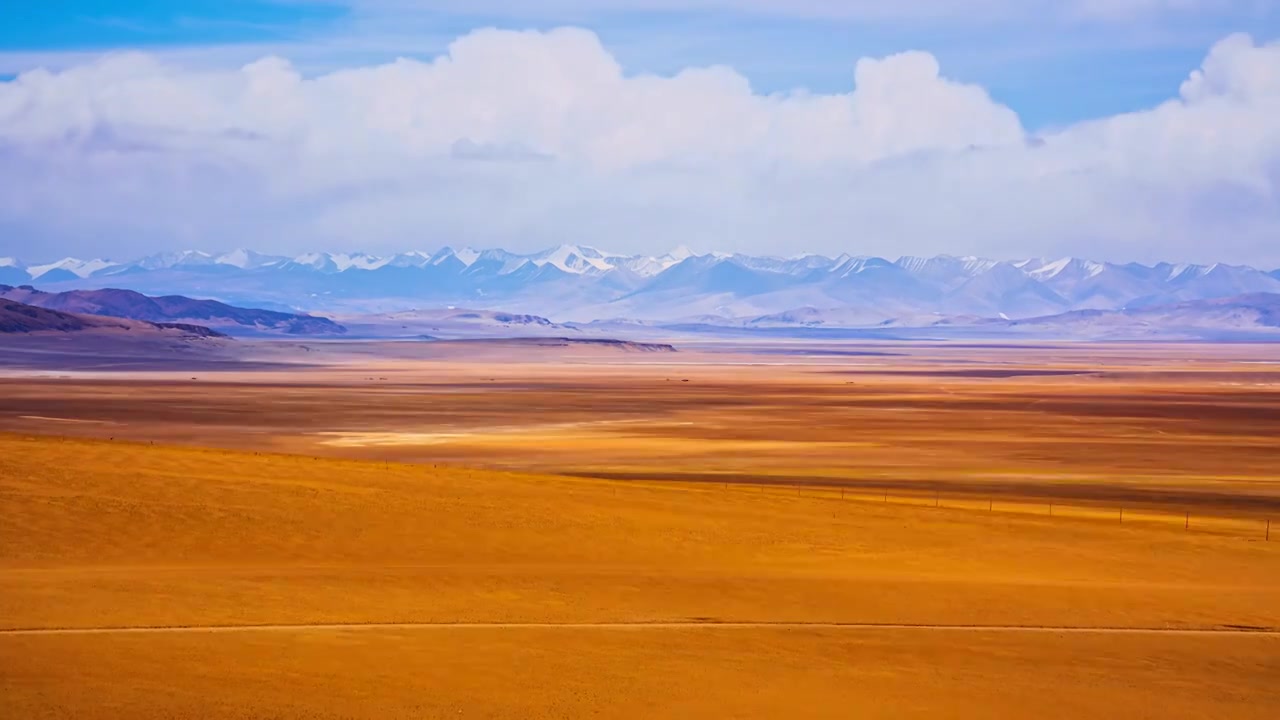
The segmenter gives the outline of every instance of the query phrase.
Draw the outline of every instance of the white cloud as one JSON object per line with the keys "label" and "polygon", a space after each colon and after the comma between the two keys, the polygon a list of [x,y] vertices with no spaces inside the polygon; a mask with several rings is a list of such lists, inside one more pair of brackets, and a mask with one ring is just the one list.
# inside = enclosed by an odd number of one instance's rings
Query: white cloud
{"label": "white cloud", "polygon": [[655,12],[674,13],[733,12],[757,15],[836,19],[869,20],[905,19],[914,21],[934,19],[987,21],[1034,17],[1102,21],[1129,21],[1157,16],[1184,15],[1204,12],[1258,14],[1266,12],[1266,5],[1256,0],[898,0],[892,3],[881,0],[542,0],[536,3],[513,0],[350,0],[356,8],[371,14],[420,12],[485,14],[509,17],[563,17],[566,13],[599,14],[623,12]]}
{"label": "white cloud", "polygon": [[431,63],[407,60],[304,78],[283,58],[267,57],[235,70],[192,69],[135,53],[108,56],[58,72],[32,71],[0,87],[0,252],[43,256],[36,242],[66,251],[114,255],[174,245],[256,246],[266,250],[403,248],[461,242],[528,248],[568,239],[642,251],[680,244],[760,252],[988,253],[1000,256],[1071,253],[1118,259],[1162,257],[1280,263],[1280,48],[1236,35],[1219,43],[1173,99],[1151,110],[1093,121],[1028,139],[1015,112],[992,100],[981,87],[949,80],[930,53],[912,52],[858,62],[847,93],[762,95],[728,67],[690,68],[672,76],[628,75],[588,30],[564,29],[544,33],[483,30],[464,36]]}

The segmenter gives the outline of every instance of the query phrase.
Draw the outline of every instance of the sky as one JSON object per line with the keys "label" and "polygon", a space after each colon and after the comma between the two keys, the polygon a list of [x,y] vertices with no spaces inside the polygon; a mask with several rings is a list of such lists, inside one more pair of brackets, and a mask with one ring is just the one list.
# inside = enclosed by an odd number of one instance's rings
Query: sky
{"label": "sky", "polygon": [[660,253],[676,246],[760,254],[981,255],[1000,258],[1079,256],[1105,260],[1228,262],[1280,267],[1280,3],[1267,0],[549,0],[10,0],[0,4],[0,253],[35,261],[70,255],[121,259],[182,248],[388,252],[465,245],[531,250],[567,242],[627,253]]}

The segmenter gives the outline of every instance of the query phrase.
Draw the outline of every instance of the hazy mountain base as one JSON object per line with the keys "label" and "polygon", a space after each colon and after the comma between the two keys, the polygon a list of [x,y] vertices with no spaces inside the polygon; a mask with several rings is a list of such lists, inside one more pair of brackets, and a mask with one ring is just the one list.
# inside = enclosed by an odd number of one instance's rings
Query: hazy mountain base
{"label": "hazy mountain base", "polygon": [[1019,320],[968,316],[912,316],[868,326],[844,325],[849,314],[838,310],[828,312],[810,308],[803,311],[735,321],[711,318],[685,323],[651,323],[608,321],[570,325],[584,332],[639,336],[703,336],[781,338],[916,340],[977,338],[988,339],[1171,341],[1175,340],[1230,341],[1280,341],[1280,294],[1258,293],[1226,298],[1113,311],[1085,310]]}

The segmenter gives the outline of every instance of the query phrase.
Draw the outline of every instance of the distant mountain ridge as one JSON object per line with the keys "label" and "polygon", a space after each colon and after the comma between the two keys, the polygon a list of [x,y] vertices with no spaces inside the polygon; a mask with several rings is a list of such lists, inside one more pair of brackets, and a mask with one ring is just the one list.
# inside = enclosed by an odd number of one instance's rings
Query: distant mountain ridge
{"label": "distant mountain ridge", "polygon": [[53,293],[41,291],[29,286],[0,285],[0,298],[63,313],[131,319],[169,327],[197,327],[212,326],[236,333],[255,332],[293,335],[340,334],[346,332],[344,327],[326,318],[236,307],[212,300],[199,300],[181,296],[150,297],[134,291],[117,289],[75,290]]}
{"label": "distant mountain ridge", "polygon": [[358,253],[311,252],[292,257],[268,255],[244,249],[223,253],[192,251],[156,255],[125,262],[71,259],[30,266],[12,259],[0,259],[0,283],[36,283],[60,290],[120,286],[150,294],[207,295],[229,303],[347,313],[384,313],[429,306],[455,306],[553,317],[557,322],[614,319],[649,321],[770,318],[777,323],[813,324],[829,317],[860,326],[931,315],[1025,319],[1081,310],[1126,310],[1258,293],[1280,293],[1280,269],[1265,271],[1242,265],[1108,263],[1079,258],[1004,260],[954,256],[886,258],[844,255],[833,258],[817,255],[784,258],[717,253],[697,254],[683,247],[658,256],[614,254],[583,245],[565,245],[522,255],[499,249],[445,248],[380,256]]}

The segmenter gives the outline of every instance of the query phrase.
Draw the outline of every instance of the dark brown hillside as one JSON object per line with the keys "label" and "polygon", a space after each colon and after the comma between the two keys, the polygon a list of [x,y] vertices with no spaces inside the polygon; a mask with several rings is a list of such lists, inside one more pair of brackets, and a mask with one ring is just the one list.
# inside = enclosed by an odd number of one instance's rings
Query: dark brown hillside
{"label": "dark brown hillside", "polygon": [[326,318],[233,306],[213,300],[194,299],[182,296],[150,297],[134,291],[119,289],[77,290],[55,293],[44,292],[29,286],[0,285],[0,297],[52,310],[70,313],[98,315],[151,322],[207,325],[231,332],[257,332],[295,335],[340,334],[347,332],[344,327]]}
{"label": "dark brown hillside", "polygon": [[77,332],[93,330],[138,332],[143,334],[170,333],[198,337],[225,337],[225,335],[204,326],[179,323],[160,323],[64,312],[21,303],[13,300],[0,299],[0,333]]}

